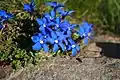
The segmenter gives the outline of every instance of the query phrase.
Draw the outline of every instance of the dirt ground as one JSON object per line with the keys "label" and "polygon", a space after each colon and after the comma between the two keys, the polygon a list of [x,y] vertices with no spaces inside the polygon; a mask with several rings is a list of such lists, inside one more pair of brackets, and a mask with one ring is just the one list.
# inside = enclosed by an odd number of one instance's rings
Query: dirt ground
{"label": "dirt ground", "polygon": [[[8,78],[6,80],[120,80],[120,60],[118,59],[108,58],[104,57],[100,58],[81,58],[82,62],[80,62],[74,58],[72,59],[67,58],[55,57],[55,58],[48,61],[44,61],[40,64],[42,65],[38,65],[34,67],[33,66],[31,67],[25,68],[20,70],[14,74],[12,75]],[[4,80],[6,79],[2,79]]]}
{"label": "dirt ground", "polygon": [[[90,45],[83,50],[78,56],[73,58],[67,57],[62,57],[58,56],[53,58],[53,57],[48,59],[41,62],[37,65],[35,66],[31,65],[27,66],[29,67],[23,68],[14,73],[10,73],[12,74],[10,76],[0,80],[120,80],[120,61],[119,57],[120,53],[120,47],[119,42],[120,40],[114,37],[110,38],[107,37],[107,39],[109,41],[104,41],[103,39],[107,40],[104,38],[106,37],[102,38],[103,42],[102,42],[99,37],[98,41],[99,39],[101,42],[94,43],[88,44]],[[97,42],[97,38],[96,40]]]}

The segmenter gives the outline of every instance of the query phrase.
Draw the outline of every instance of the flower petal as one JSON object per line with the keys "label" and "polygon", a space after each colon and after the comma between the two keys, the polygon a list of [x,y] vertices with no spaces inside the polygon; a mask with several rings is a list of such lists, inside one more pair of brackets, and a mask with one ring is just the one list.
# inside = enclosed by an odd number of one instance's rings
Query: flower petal
{"label": "flower petal", "polygon": [[32,0],[30,4],[24,4],[24,10],[30,12],[30,14],[33,10],[34,12],[35,5],[34,0]]}
{"label": "flower petal", "polygon": [[45,5],[47,5],[52,7],[56,7],[57,6],[57,2],[50,2]]}
{"label": "flower petal", "polygon": [[70,30],[67,30],[67,35],[71,35],[72,34]]}
{"label": "flower petal", "polygon": [[24,4],[24,10],[30,12],[31,12],[31,9],[29,4]]}
{"label": "flower petal", "polygon": [[40,37],[36,36],[32,36],[31,38],[34,43],[38,42],[40,39]]}
{"label": "flower petal", "polygon": [[64,41],[67,46],[68,44],[68,42],[65,38]]}
{"label": "flower petal", "polygon": [[47,26],[51,26],[50,27],[56,24],[53,22],[49,22],[51,23],[47,23]]}
{"label": "flower petal", "polygon": [[8,12],[6,16],[8,17],[6,17],[7,19],[12,18],[13,18],[13,14],[9,13]]}
{"label": "flower petal", "polygon": [[71,45],[67,45],[66,49],[67,47],[67,50],[71,50],[72,49]]}
{"label": "flower petal", "polygon": [[32,46],[32,49],[35,50],[41,50],[41,45],[38,41],[36,44]]}
{"label": "flower petal", "polygon": [[59,42],[59,45],[62,49],[62,51],[65,51],[65,45],[61,42]]}
{"label": "flower petal", "polygon": [[55,44],[54,43],[53,52],[57,52],[59,48],[58,45],[59,44]]}
{"label": "flower petal", "polygon": [[56,13],[53,9],[50,13],[51,17],[54,18],[56,14]]}
{"label": "flower petal", "polygon": [[60,17],[57,17],[56,19],[56,23],[59,24],[60,22]]}
{"label": "flower petal", "polygon": [[75,48],[73,48],[72,51],[72,56],[76,56],[77,52]]}
{"label": "flower petal", "polygon": [[57,39],[57,35],[53,32],[51,32],[51,36],[54,40]]}
{"label": "flower petal", "polygon": [[46,53],[47,51],[48,53],[49,49],[47,44],[43,44],[43,48]]}
{"label": "flower petal", "polygon": [[85,32],[83,26],[82,28],[81,26],[79,30],[79,34],[82,38],[84,35],[83,35]]}
{"label": "flower petal", "polygon": [[37,22],[40,26],[44,24],[43,23],[42,19],[37,18],[36,20]]}
{"label": "flower petal", "polygon": [[39,29],[44,35],[46,34],[44,26],[40,26]]}
{"label": "flower petal", "polygon": [[0,17],[4,16],[6,13],[6,11],[2,10],[0,10]]}
{"label": "flower petal", "polygon": [[71,13],[76,12],[72,10],[70,11],[68,11],[68,15],[71,15]]}
{"label": "flower petal", "polygon": [[42,20],[44,23],[47,23],[47,20],[44,16]]}
{"label": "flower petal", "polygon": [[48,36],[47,40],[49,43],[54,44],[54,39],[53,39],[49,37]]}
{"label": "flower petal", "polygon": [[76,45],[76,50],[79,51],[80,51],[80,46]]}
{"label": "flower petal", "polygon": [[71,45],[75,44],[74,40],[71,38],[68,39],[68,40]]}
{"label": "flower petal", "polygon": [[84,40],[84,44],[87,45],[88,43],[88,37],[86,37],[82,40]]}

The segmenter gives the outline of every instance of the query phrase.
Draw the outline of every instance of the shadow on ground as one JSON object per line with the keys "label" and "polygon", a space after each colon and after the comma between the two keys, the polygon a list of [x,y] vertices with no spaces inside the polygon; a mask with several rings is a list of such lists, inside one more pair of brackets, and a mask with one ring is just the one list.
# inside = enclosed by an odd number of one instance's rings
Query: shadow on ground
{"label": "shadow on ground", "polygon": [[104,56],[114,58],[120,58],[120,43],[116,43],[102,42],[96,42],[96,45],[101,48],[102,48],[101,54]]}

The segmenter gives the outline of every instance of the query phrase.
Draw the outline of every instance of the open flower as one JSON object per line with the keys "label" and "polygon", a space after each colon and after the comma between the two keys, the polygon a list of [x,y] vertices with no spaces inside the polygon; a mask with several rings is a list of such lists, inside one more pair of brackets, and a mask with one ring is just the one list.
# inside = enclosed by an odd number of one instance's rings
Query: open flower
{"label": "open flower", "polygon": [[47,43],[45,35],[44,37],[43,34],[40,33],[31,37],[32,41],[35,43],[32,47],[33,50],[41,50],[43,48],[45,52],[48,52],[49,50],[48,45],[45,43]]}
{"label": "open flower", "polygon": [[53,10],[50,11],[52,12],[44,14],[44,16],[48,21],[49,22],[53,21],[56,17],[56,12]]}
{"label": "open flower", "polygon": [[60,17],[56,17],[56,19],[54,19],[53,23],[54,21],[54,25],[53,25],[55,30],[61,29],[60,28],[61,21]]}
{"label": "open flower", "polygon": [[48,42],[52,44],[53,46],[54,44],[53,48],[53,52],[57,52],[60,47],[62,50],[63,51],[65,51],[65,46],[62,42],[62,41],[57,35],[55,32],[51,32],[51,37],[49,37],[47,38]]}
{"label": "open flower", "polygon": [[49,20],[53,20],[56,16],[56,13],[59,8],[64,7],[64,5],[62,4],[60,4],[56,2],[48,2],[47,5],[52,7],[53,8],[50,12],[49,14],[45,14],[45,18],[46,16]]}
{"label": "open flower", "polygon": [[32,0],[30,4],[24,4],[24,10],[31,13],[34,11],[35,7],[35,5],[34,0]]}
{"label": "open flower", "polygon": [[86,23],[88,22],[83,22],[81,26],[80,24],[79,34],[84,40],[84,44],[88,44],[88,40],[92,38],[91,34],[92,32],[92,24]]}
{"label": "open flower", "polygon": [[72,33],[72,29],[73,31],[76,26],[76,24],[71,24],[66,20],[64,21],[60,24],[60,29],[65,32],[69,35],[73,34]]}
{"label": "open flower", "polygon": [[60,32],[56,31],[56,35],[58,36],[58,40],[60,40],[60,41],[65,43],[67,46],[68,44],[67,38],[70,37],[70,36],[66,34],[65,36],[64,32]]}
{"label": "open flower", "polygon": [[54,24],[51,22],[48,23],[46,18],[43,17],[42,19],[37,18],[36,20],[40,27],[39,26],[39,30],[44,34],[47,34],[46,30],[49,31],[53,30],[52,29],[48,27],[50,27]]}
{"label": "open flower", "polygon": [[75,43],[73,39],[69,38],[68,40],[70,44],[67,46],[67,50],[72,50],[72,56],[76,56],[77,52],[80,51],[80,47]]}

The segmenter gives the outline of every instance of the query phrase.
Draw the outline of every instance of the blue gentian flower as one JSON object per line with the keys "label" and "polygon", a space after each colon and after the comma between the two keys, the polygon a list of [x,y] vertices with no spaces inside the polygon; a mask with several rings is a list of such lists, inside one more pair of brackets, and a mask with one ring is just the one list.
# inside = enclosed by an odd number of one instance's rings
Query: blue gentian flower
{"label": "blue gentian flower", "polygon": [[5,12],[7,11],[1,10],[0,11],[0,16],[2,20],[0,22],[2,22],[9,19],[14,17],[13,14],[9,13]]}
{"label": "blue gentian flower", "polygon": [[50,10],[52,11],[48,14],[49,13],[44,14],[44,17],[47,18],[48,22],[50,22],[54,20],[56,16],[56,12],[54,10]]}
{"label": "blue gentian flower", "polygon": [[54,31],[52,32],[51,33],[51,37],[49,37],[47,38],[48,42],[52,44],[53,46],[54,44],[53,48],[53,52],[57,52],[60,47],[62,50],[63,51],[65,51],[65,46],[60,39],[60,37],[59,39],[57,35]]}
{"label": "blue gentian flower", "polygon": [[45,31],[45,27],[47,26],[47,20],[45,18],[41,19],[37,18],[36,20],[40,27],[39,30],[41,31]]}
{"label": "blue gentian flower", "polygon": [[67,46],[67,50],[72,50],[72,56],[76,56],[77,52],[80,51],[80,47],[77,45],[76,44],[73,39],[69,38],[68,40],[70,44],[70,45]]}
{"label": "blue gentian flower", "polygon": [[2,10],[0,10],[0,17],[4,16],[6,13],[6,11]]}
{"label": "blue gentian flower", "polygon": [[42,36],[44,35],[40,33],[31,37],[32,41],[35,43],[32,47],[33,50],[41,50],[43,48],[45,52],[48,52],[49,50],[49,48],[47,44],[46,45],[47,41],[47,40],[45,36]]}
{"label": "blue gentian flower", "polygon": [[66,20],[65,20],[61,22],[60,26],[61,30],[66,31],[68,30],[66,30],[69,26],[70,28],[70,23]]}
{"label": "blue gentian flower", "polygon": [[[51,51],[56,52],[59,50],[59,49],[63,51],[63,52],[69,50],[67,51],[72,51],[72,56],[76,56],[77,52],[81,51],[80,50],[80,46],[75,43],[75,42],[72,38],[72,33],[76,33],[77,32],[82,39],[83,39],[85,44],[89,43],[88,42],[88,38],[89,39],[91,38],[92,28],[92,24],[86,23],[88,22],[83,22],[80,26],[79,30],[77,30],[77,24],[71,24],[69,21],[65,20],[66,15],[67,16],[71,16],[71,13],[76,12],[72,10],[70,11],[66,11],[63,9],[64,5],[62,4],[60,4],[56,2],[50,2],[48,3],[47,4],[47,5],[52,7],[52,10],[48,13],[43,14],[42,18],[37,18],[36,20],[39,26],[39,29],[40,33],[36,34],[35,35],[31,37],[34,44],[33,47],[32,45],[33,50],[41,50],[43,48],[46,53],[47,51],[48,53],[49,49],[48,45],[53,46],[53,50]],[[35,10],[34,9],[35,5],[34,4],[34,0],[29,4],[25,4],[24,6],[24,10],[25,10],[31,13],[31,12]]]}
{"label": "blue gentian flower", "polygon": [[63,4],[60,4],[56,2],[51,2],[47,3],[47,5],[52,7],[53,9],[54,7],[54,11],[55,10],[61,7],[65,7],[64,6]]}
{"label": "blue gentian flower", "polygon": [[92,32],[92,28],[93,30],[92,26],[93,25],[86,22],[83,22],[81,26],[80,24],[79,34],[83,39],[84,37],[84,44],[88,44],[88,40],[92,38],[91,34]]}
{"label": "blue gentian flower", "polygon": [[32,0],[30,4],[24,4],[24,10],[31,13],[34,11],[35,7],[35,5],[34,0]]}
{"label": "blue gentian flower", "polygon": [[56,19],[54,19],[54,29],[56,30],[60,29],[61,19],[60,17],[56,17]]}
{"label": "blue gentian flower", "polygon": [[72,10],[70,11],[65,11],[61,9],[58,9],[58,12],[61,16],[63,20],[66,16],[70,16],[72,14],[70,13],[76,12]]}
{"label": "blue gentian flower", "polygon": [[68,35],[63,33],[65,32],[60,32],[56,31],[56,35],[58,36],[58,40],[60,40],[60,41],[65,43],[67,46],[68,44],[67,38],[71,36]]}
{"label": "blue gentian flower", "polygon": [[76,24],[71,24],[66,20],[64,20],[60,25],[61,30],[65,31],[65,33],[66,31],[68,35],[71,35],[72,34],[72,30],[76,27]]}
{"label": "blue gentian flower", "polygon": [[46,29],[50,31],[51,31],[51,28],[48,27],[53,25],[53,23],[52,22],[48,23],[47,24],[47,19],[43,17],[42,19],[37,18],[36,20],[40,27],[39,26],[39,30],[43,33],[46,34]]}

